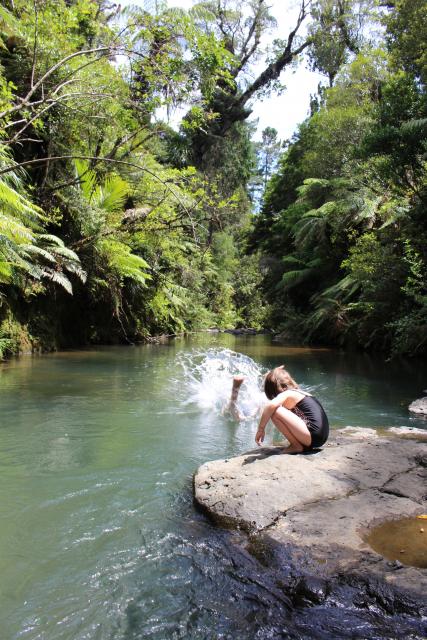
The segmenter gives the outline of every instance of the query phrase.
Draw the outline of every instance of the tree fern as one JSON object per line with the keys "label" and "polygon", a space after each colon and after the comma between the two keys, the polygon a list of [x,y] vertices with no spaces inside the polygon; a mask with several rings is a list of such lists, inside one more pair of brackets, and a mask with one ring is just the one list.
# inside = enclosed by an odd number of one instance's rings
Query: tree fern
{"label": "tree fern", "polygon": [[109,266],[120,279],[129,278],[141,285],[145,286],[147,280],[151,279],[150,274],[146,271],[149,267],[148,263],[141,257],[131,253],[131,249],[125,244],[117,240],[107,239],[103,239],[98,241],[96,246],[98,253],[104,257],[107,261]]}
{"label": "tree fern", "polygon": [[299,262],[300,268],[292,269],[283,273],[281,280],[277,285],[277,289],[284,291],[291,289],[293,287],[298,285],[314,276],[316,272],[323,262],[320,258],[314,258],[307,262],[293,258],[294,264]]}
{"label": "tree fern", "polygon": [[[43,234],[43,228],[46,218],[41,209],[29,200],[24,191],[21,176],[17,171],[12,171],[0,178],[0,282],[5,283],[23,284],[22,276],[29,277],[38,280],[48,280],[58,283],[71,294],[73,286],[64,271],[68,271],[75,274],[84,282],[86,275],[81,267],[79,258],[76,253],[66,247],[61,239],[51,234]],[[13,163],[5,148],[0,145],[0,166]]]}
{"label": "tree fern", "polygon": [[109,213],[113,213],[122,210],[130,190],[129,184],[118,175],[114,173],[110,174],[102,183],[98,183],[98,177],[95,171],[90,169],[88,161],[84,160],[75,160],[76,171],[79,178],[83,194],[87,201],[93,206],[103,210]]}
{"label": "tree fern", "polygon": [[317,294],[310,300],[315,309],[307,316],[304,324],[307,337],[311,337],[315,333],[323,332],[323,337],[335,337],[338,335],[344,335],[346,330],[351,324],[350,314],[354,307],[351,300],[361,287],[351,275],[346,275],[336,283]]}
{"label": "tree fern", "polygon": [[103,211],[107,214],[103,225],[99,230],[98,235],[94,240],[96,251],[107,263],[113,274],[120,282],[127,278],[141,286],[146,286],[146,281],[152,278],[147,271],[149,267],[148,263],[141,257],[133,253],[131,248],[126,241],[126,234],[121,232],[120,226],[124,216],[123,209],[130,190],[129,184],[117,174],[111,174],[100,183],[97,174],[89,166],[88,161],[76,160],[75,165],[77,174],[79,178],[83,195],[92,207]]}

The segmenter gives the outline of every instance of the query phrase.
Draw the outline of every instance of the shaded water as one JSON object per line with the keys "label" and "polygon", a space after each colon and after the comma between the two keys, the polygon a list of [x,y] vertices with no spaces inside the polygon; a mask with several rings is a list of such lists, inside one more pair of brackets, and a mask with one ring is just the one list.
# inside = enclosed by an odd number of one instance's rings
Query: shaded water
{"label": "shaded water", "polygon": [[[197,466],[206,460],[234,455],[252,447],[257,422],[253,419],[237,425],[221,413],[233,373],[243,369],[250,383],[242,389],[242,409],[248,416],[261,398],[256,382],[266,369],[285,362],[296,379],[322,399],[333,426],[427,426],[426,422],[409,417],[407,404],[423,392],[426,371],[412,363],[385,364],[365,356],[343,355],[333,351],[289,348],[270,344],[268,337],[240,337],[206,334],[157,346],[115,347],[23,358],[0,366],[0,636],[5,639],[187,639],[311,637],[368,637],[378,623],[372,613],[317,611],[317,620],[311,609],[294,611],[271,573],[246,552],[239,534],[214,529],[192,506],[191,477]],[[349,615],[361,633],[347,636]],[[233,356],[230,349],[244,355]]]}

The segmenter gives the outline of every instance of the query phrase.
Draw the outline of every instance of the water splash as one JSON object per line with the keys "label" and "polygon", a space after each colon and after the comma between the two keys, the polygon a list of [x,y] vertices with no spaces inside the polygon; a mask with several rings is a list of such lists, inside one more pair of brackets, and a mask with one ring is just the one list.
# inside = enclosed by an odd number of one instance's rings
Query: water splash
{"label": "water splash", "polygon": [[237,408],[242,418],[248,420],[256,417],[260,408],[267,400],[262,390],[263,377],[266,371],[248,356],[226,349],[211,348],[207,350],[185,353],[178,355],[178,363],[184,371],[184,381],[186,396],[185,404],[194,404],[203,411],[212,411],[220,415],[227,413],[227,408],[229,404],[233,377],[237,375],[244,375],[244,381],[241,387],[237,403]]}

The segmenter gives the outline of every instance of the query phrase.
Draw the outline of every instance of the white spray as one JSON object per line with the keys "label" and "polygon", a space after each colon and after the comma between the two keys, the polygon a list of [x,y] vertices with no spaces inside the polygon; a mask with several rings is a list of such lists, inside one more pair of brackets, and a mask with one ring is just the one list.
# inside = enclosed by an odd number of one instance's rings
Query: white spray
{"label": "white spray", "polygon": [[262,383],[265,371],[249,357],[232,351],[228,349],[217,349],[211,349],[182,354],[178,355],[178,363],[183,367],[187,396],[186,404],[196,404],[201,410],[214,412],[220,415],[226,414],[229,407],[233,377],[240,374],[244,377],[236,405],[241,420],[250,420],[255,418],[266,401],[266,397],[262,390]]}

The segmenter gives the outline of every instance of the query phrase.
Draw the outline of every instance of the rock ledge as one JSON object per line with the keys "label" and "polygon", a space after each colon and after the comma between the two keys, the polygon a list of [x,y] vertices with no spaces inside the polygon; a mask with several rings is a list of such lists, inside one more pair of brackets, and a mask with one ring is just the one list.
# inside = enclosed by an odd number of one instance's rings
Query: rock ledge
{"label": "rock ledge", "polygon": [[382,521],[427,513],[427,432],[404,433],[409,439],[394,431],[385,437],[379,436],[373,429],[345,429],[336,431],[322,451],[294,456],[278,455],[280,447],[256,449],[234,458],[205,463],[197,471],[194,478],[195,502],[218,524],[243,529],[251,535],[252,545],[259,543],[286,547],[291,556],[303,558],[304,568],[314,575],[329,577],[349,571],[377,576],[391,585],[419,596],[427,591],[427,570],[402,565],[399,561],[388,561],[373,551],[364,541],[366,531]]}

